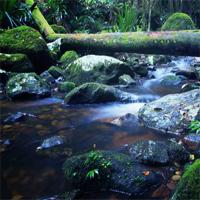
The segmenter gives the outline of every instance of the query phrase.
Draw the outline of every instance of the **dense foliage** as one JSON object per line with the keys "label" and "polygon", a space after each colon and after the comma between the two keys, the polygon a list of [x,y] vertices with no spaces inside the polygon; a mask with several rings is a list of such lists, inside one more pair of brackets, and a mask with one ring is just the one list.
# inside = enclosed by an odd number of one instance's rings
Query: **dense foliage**
{"label": "dense foliage", "polygon": [[[119,31],[123,32],[125,31],[148,30],[158,30],[171,14],[177,12],[181,12],[189,14],[196,25],[200,28],[200,21],[198,20],[200,16],[200,0],[194,0],[190,1],[184,0],[39,0],[38,5],[50,24],[55,24],[64,26],[67,32],[88,32],[92,33],[104,31],[108,32],[113,31]],[[33,22],[29,8],[25,5],[23,0],[3,0],[0,6],[0,22],[1,28],[11,28],[20,25],[33,25]]]}
{"label": "dense foliage", "polygon": [[2,0],[0,4],[0,28],[13,28],[22,25],[27,25],[34,26],[34,22],[32,18],[31,13],[29,9],[26,4],[22,1],[16,0]]}

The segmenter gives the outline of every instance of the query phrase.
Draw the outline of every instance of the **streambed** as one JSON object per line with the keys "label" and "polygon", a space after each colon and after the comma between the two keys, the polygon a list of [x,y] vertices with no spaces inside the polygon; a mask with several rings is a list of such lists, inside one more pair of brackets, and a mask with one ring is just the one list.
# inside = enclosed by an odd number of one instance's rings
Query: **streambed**
{"label": "streambed", "polygon": [[[173,74],[170,69],[161,68],[153,72],[154,79],[143,80],[135,87],[130,87],[127,91],[138,96],[138,101],[126,104],[118,103],[113,103],[90,105],[65,105],[62,99],[56,98],[47,98],[42,100],[32,101],[11,102],[5,100],[1,100],[1,114],[2,118],[1,125],[1,140],[9,139],[10,144],[5,149],[1,149],[3,178],[2,185],[2,197],[15,199],[40,198],[50,197],[65,192],[70,186],[64,180],[62,169],[62,164],[67,157],[87,152],[95,145],[97,149],[104,150],[110,150],[119,151],[125,145],[134,143],[139,140],[160,140],[165,141],[175,135],[165,135],[159,131],[141,126],[137,120],[129,126],[125,127],[116,125],[111,123],[115,118],[120,117],[128,113],[136,115],[139,109],[146,103],[159,98],[165,95],[180,92],[180,87],[162,87],[158,84],[160,78],[164,75]],[[56,135],[61,136],[65,138],[67,145],[66,151],[64,155],[40,155],[36,150],[41,144],[43,140]],[[3,120],[11,113],[15,113],[20,111],[37,116],[21,122],[16,122],[12,124],[3,124]],[[122,194],[108,193],[100,193],[96,194],[88,194],[81,198],[108,198],[112,199],[125,198]],[[184,68],[189,60],[184,60],[174,63],[177,67]],[[170,194],[170,190],[166,189],[164,194],[159,194],[155,197],[163,198]],[[154,198],[152,193],[148,198]],[[164,170],[161,168],[155,170]],[[164,171],[162,173],[169,173]]]}

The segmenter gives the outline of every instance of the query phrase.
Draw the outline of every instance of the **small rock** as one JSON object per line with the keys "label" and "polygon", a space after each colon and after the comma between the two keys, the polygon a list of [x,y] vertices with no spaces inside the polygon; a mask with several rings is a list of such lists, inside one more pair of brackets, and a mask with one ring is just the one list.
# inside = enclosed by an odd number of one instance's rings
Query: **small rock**
{"label": "small rock", "polygon": [[132,79],[133,78],[129,75],[125,74],[119,77],[119,84],[126,85],[136,85],[136,81]]}
{"label": "small rock", "polygon": [[37,147],[37,150],[50,148],[53,147],[58,146],[64,144],[64,141],[62,137],[60,136],[54,136],[52,137],[51,137],[47,139],[46,139],[42,142],[41,146]]}
{"label": "small rock", "polygon": [[171,179],[176,182],[180,180],[181,176],[179,175],[173,175]]}
{"label": "small rock", "polygon": [[12,114],[4,120],[4,123],[12,123],[21,121],[25,120],[29,118],[35,118],[36,116],[31,114],[20,112],[16,112],[18,113]]}

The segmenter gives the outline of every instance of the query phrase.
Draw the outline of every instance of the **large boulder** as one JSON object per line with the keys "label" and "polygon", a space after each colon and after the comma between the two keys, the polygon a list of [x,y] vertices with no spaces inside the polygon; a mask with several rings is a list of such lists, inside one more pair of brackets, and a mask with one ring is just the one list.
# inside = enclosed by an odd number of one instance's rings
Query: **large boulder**
{"label": "large boulder", "polygon": [[90,82],[92,83],[86,83],[78,87],[77,87],[68,93],[65,97],[65,102],[70,104],[74,104],[101,103],[107,102],[122,101],[131,101],[132,97],[132,95],[128,93],[123,92],[111,86],[109,86],[102,84],[96,83]]}
{"label": "large boulder", "polygon": [[190,30],[195,29],[195,27],[194,23],[189,15],[188,15],[184,13],[175,13],[171,15],[166,21],[163,25],[161,29],[161,30],[165,31],[167,30],[171,31],[182,30]]}
{"label": "large boulder", "polygon": [[34,70],[34,69],[28,57],[24,54],[10,54],[0,53],[0,64],[1,68],[7,71],[14,72],[33,72]]}
{"label": "large boulder", "polygon": [[45,70],[51,64],[52,60],[52,58],[45,41],[42,37],[39,32],[32,28],[27,26],[21,26],[16,28],[8,30],[7,30],[0,34],[0,52],[7,53],[19,53],[26,54],[29,58],[34,66],[37,72],[41,72]]}
{"label": "large boulder", "polygon": [[110,84],[116,84],[118,83],[118,79],[121,75],[126,74],[133,76],[134,74],[133,72],[128,65],[121,61],[112,57],[106,56],[88,55],[80,58],[71,63],[66,70],[66,75],[68,80],[70,80],[76,83],[77,84],[81,84],[87,82],[92,82],[94,81],[99,83]]}
{"label": "large boulder", "polygon": [[49,87],[39,76],[34,73],[21,73],[11,77],[8,81],[6,87],[6,92],[9,97],[13,99],[17,99],[34,98],[40,98],[50,96],[50,89]]}
{"label": "large boulder", "polygon": [[126,146],[123,152],[131,156],[132,159],[144,164],[151,165],[166,165],[176,161],[177,162],[185,162],[189,160],[189,152],[180,144],[179,144],[174,140],[170,140],[166,142],[162,141],[142,140],[133,144]]}
{"label": "large boulder", "polygon": [[116,191],[121,192],[128,194],[133,197],[144,196],[151,191],[159,186],[162,182],[162,176],[152,171],[148,171],[148,175],[146,177],[144,174],[147,169],[143,166],[139,164],[133,162],[130,157],[124,154],[107,151],[91,151],[91,152],[77,156],[74,156],[66,160],[63,167],[65,176],[67,181],[71,183],[74,189],[81,189],[85,191],[90,191],[99,190],[103,189]]}
{"label": "large boulder", "polygon": [[183,132],[188,126],[191,121],[196,119],[199,115],[200,111],[200,89],[195,89],[197,90],[191,90],[191,91],[179,94],[173,94],[167,95],[155,101],[146,104],[139,110],[139,114],[138,115],[140,120],[145,126],[150,127],[157,129],[158,129],[164,132],[168,132],[177,134]]}
{"label": "large boulder", "polygon": [[191,199],[195,200],[199,199],[200,195],[200,159],[198,159],[191,165],[186,169],[182,177],[181,178],[180,182],[179,182],[174,194],[171,199],[174,200],[189,200]]}

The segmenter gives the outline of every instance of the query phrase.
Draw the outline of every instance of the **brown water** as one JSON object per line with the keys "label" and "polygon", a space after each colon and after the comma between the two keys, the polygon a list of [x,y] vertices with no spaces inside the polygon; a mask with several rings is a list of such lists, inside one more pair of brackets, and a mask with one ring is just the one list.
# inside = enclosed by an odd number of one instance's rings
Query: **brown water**
{"label": "brown water", "polygon": [[[62,169],[62,164],[67,157],[85,152],[91,149],[94,143],[98,149],[119,151],[124,145],[133,143],[139,140],[165,140],[169,138],[157,131],[147,128],[141,127],[137,121],[129,126],[125,127],[116,126],[110,122],[115,118],[130,113],[137,114],[138,109],[146,102],[169,93],[176,93],[180,88],[172,90],[156,87],[152,89],[151,85],[156,85],[151,83],[146,83],[145,87],[141,86],[128,90],[141,96],[140,103],[121,104],[117,103],[93,105],[71,106],[67,106],[63,104],[62,100],[54,98],[42,99],[44,100],[18,102],[0,101],[1,107],[1,122],[0,127],[1,133],[1,139],[10,139],[11,143],[5,151],[1,152],[2,173],[1,190],[1,199],[31,199],[48,197],[65,192],[70,187],[64,180]],[[36,149],[44,139],[56,135],[60,135],[64,137],[67,142],[67,147],[65,155],[53,156],[42,155],[36,152]],[[25,121],[7,125],[3,124],[2,121],[11,113],[15,113],[19,111],[36,115],[36,117]],[[97,193],[95,194],[89,194],[84,198],[99,198],[120,199],[124,197],[111,193]],[[143,94],[147,95],[142,98]]]}

